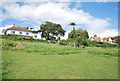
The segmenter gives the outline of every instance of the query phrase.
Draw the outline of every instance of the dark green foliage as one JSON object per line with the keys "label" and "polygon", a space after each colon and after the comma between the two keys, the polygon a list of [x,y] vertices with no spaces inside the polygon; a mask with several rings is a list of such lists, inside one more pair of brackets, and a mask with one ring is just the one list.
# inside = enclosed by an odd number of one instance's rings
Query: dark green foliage
{"label": "dark green foliage", "polygon": [[[88,39],[89,37],[87,30],[79,29],[80,30],[75,30],[76,34],[76,37],[79,39]],[[74,34],[74,33],[73,29],[69,34],[68,36],[69,40],[71,38],[73,38]]]}
{"label": "dark green foliage", "polygon": [[120,36],[116,36],[112,38],[119,46],[120,44]]}
{"label": "dark green foliage", "polygon": [[73,22],[72,22],[68,24],[71,26],[75,26],[77,24]]}
{"label": "dark green foliage", "polygon": [[88,44],[87,40],[89,37],[88,32],[86,30],[80,29],[78,30],[73,31],[75,30],[73,30],[69,33],[68,38],[69,39],[74,39],[74,31],[76,34],[75,42],[77,47],[81,46],[79,45],[88,46]]}
{"label": "dark green foliage", "polygon": [[71,26],[73,26],[72,34],[73,32],[72,37],[75,41],[76,37],[76,32],[75,27],[76,23],[72,22],[68,24]]}
{"label": "dark green foliage", "polygon": [[[58,24],[50,22],[46,22],[46,23],[41,25],[40,28],[40,30],[38,31],[42,32],[41,37],[46,38],[46,40],[53,40],[54,37],[55,38],[60,36],[64,36],[65,35],[65,31],[60,24]],[[55,40],[57,39],[54,39],[54,41]]]}
{"label": "dark green foliage", "polygon": [[68,45],[69,44],[69,40],[60,40],[59,44],[62,45]]}
{"label": "dark green foliage", "polygon": [[48,43],[48,40],[39,39],[35,39],[31,37],[27,37],[15,36],[2,35],[2,38],[5,39],[3,38],[12,40],[17,41],[24,41],[37,42],[41,42]]}

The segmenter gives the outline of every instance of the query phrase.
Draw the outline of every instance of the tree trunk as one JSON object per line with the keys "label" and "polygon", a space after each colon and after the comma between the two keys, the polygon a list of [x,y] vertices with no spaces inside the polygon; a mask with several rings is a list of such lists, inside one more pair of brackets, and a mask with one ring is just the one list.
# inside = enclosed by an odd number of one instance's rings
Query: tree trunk
{"label": "tree trunk", "polygon": [[75,41],[74,43],[74,48],[75,46]]}

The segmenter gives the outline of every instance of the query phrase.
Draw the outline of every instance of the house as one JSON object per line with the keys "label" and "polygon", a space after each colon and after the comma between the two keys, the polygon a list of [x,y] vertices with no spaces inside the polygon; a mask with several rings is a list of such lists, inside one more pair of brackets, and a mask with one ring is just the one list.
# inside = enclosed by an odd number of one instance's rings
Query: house
{"label": "house", "polygon": [[100,42],[101,40],[101,38],[99,37],[97,37],[96,33],[93,38],[92,36],[90,39],[92,41],[96,41]]}
{"label": "house", "polygon": [[96,33],[93,38],[92,36],[90,39],[92,41],[104,42],[114,44],[116,44],[114,40],[112,40],[112,37],[105,37],[103,38],[97,37]]}
{"label": "house", "polygon": [[105,37],[107,38],[103,38],[102,37],[101,42],[112,43],[113,39],[112,41],[111,37]]}
{"label": "house", "polygon": [[7,34],[5,35],[12,35],[17,36],[28,37],[32,37],[36,39],[41,39],[41,37],[40,33],[34,34],[36,33],[33,33],[31,29],[29,27],[25,27],[16,25],[14,25],[11,27],[6,29],[5,33]]}

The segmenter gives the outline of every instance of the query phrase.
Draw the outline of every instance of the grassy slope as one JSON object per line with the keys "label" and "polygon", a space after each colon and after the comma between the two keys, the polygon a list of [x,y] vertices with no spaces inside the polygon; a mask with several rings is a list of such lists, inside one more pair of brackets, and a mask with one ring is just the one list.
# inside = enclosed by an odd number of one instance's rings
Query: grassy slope
{"label": "grassy slope", "polygon": [[26,48],[21,50],[4,50],[3,53],[3,78],[16,79],[56,79],[60,78],[65,79],[88,79],[110,79],[117,78],[118,76],[118,58],[115,56],[111,56],[99,54],[96,54],[96,55],[92,53],[90,55],[90,51],[97,50],[95,51],[106,50],[111,51],[110,49],[94,48],[77,48],[66,46],[62,46],[49,44],[45,44],[32,42],[25,42]]}
{"label": "grassy slope", "polygon": [[2,80],[2,47],[1,49],[2,42],[0,38],[0,81]]}

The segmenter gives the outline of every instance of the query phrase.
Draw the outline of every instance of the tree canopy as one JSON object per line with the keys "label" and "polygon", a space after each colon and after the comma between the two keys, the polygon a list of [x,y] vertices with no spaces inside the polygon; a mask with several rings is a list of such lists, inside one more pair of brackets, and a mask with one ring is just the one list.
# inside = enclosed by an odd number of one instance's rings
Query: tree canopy
{"label": "tree canopy", "polygon": [[68,24],[70,25],[68,26],[73,26],[73,30],[71,31],[73,31],[73,35],[74,47],[75,47],[76,38],[76,34],[75,27],[76,23],[72,22]]}
{"label": "tree canopy", "polygon": [[[87,41],[86,39],[90,38],[89,37],[87,30],[79,29],[80,30],[75,30],[76,35],[76,39],[75,42],[85,46],[87,44],[86,40]],[[74,30],[72,30],[68,35],[68,39],[74,39]]]}
{"label": "tree canopy", "polygon": [[46,23],[41,25],[40,28],[40,32],[42,32],[41,36],[42,38],[46,38],[47,40],[51,40],[60,39],[60,36],[64,36],[66,31],[64,30],[60,24],[58,24],[46,21]]}
{"label": "tree canopy", "polygon": [[77,24],[73,22],[72,22],[68,24],[71,26],[75,26]]}
{"label": "tree canopy", "polygon": [[[75,30],[77,39],[79,37],[82,39],[88,39],[89,37],[87,30],[79,29],[77,30]],[[69,34],[68,37],[69,38],[74,38],[74,31],[73,29]]]}

